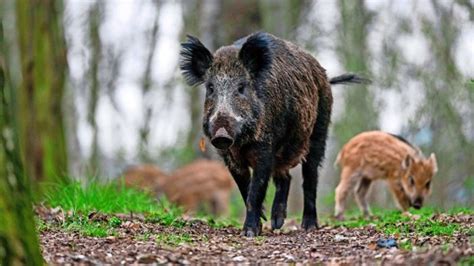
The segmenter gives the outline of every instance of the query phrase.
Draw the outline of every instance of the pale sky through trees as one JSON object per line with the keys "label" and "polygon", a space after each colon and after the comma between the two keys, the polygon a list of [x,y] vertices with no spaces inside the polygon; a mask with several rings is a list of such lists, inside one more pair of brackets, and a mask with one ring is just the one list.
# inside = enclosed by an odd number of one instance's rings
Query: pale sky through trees
{"label": "pale sky through trees", "polygon": [[[173,79],[181,80],[177,67],[179,43],[183,38],[183,30],[188,33],[183,27],[183,13],[180,1],[163,1],[159,9],[159,29],[155,55],[152,66],[152,86],[149,95],[142,100],[140,80],[143,74],[147,51],[147,37],[150,33],[157,10],[152,1],[106,1],[100,33],[104,46],[116,53],[123,53],[121,67],[116,83],[116,90],[114,96],[119,110],[115,110],[109,97],[100,97],[98,107],[97,117],[99,128],[100,148],[106,157],[112,157],[119,151],[124,151],[128,160],[133,160],[138,143],[137,130],[142,120],[142,105],[144,101],[152,103],[154,107],[151,123],[150,149],[154,150],[175,145],[185,134],[190,124],[186,91],[181,82],[176,82],[166,88],[166,83]],[[429,1],[388,1],[372,0],[366,2],[367,7],[375,16],[369,31],[370,68],[375,78],[386,71],[381,64],[384,57],[383,43],[397,31],[395,20],[400,19],[406,20],[412,29],[412,33],[400,33],[394,44],[400,51],[405,61],[416,66],[429,66],[429,61],[432,55],[427,41],[422,32],[419,17],[424,15],[429,19],[435,17]],[[86,157],[90,150],[92,133],[86,121],[85,114],[87,90],[80,84],[86,70],[88,55],[84,30],[86,14],[91,2],[68,0],[66,4],[65,18],[69,51],[70,77],[77,96],[75,103],[79,116],[79,139],[82,152]],[[378,121],[381,129],[398,134],[413,115],[424,95],[421,81],[411,78],[402,73],[402,77],[407,77],[402,91],[389,88],[381,88],[377,80],[368,88],[375,92],[376,105],[381,107]],[[324,34],[312,39],[305,31],[308,25],[300,24],[295,42],[303,46],[308,46],[308,42],[317,49],[311,51],[332,76],[345,72],[336,56],[335,46],[337,26],[340,20],[336,1],[316,1],[307,19],[311,23],[317,23]],[[464,76],[474,76],[474,50],[470,44],[474,43],[474,28],[466,9],[453,10],[460,21],[460,35],[454,53],[457,66]],[[334,87],[335,103],[333,120],[337,120],[344,112],[342,104],[343,91],[350,88],[342,87]]]}

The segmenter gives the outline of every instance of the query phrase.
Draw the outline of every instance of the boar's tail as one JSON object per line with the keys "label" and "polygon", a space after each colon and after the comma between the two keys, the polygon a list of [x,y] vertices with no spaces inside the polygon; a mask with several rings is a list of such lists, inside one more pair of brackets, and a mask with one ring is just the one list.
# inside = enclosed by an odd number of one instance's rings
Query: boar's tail
{"label": "boar's tail", "polygon": [[342,75],[331,78],[329,81],[331,85],[344,84],[370,84],[371,82],[371,80],[351,73],[347,73]]}

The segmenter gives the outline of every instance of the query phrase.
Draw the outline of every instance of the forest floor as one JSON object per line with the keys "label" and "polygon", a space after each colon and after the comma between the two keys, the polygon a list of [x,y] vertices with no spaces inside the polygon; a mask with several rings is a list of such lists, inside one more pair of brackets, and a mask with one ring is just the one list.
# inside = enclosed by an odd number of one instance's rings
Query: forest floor
{"label": "forest floor", "polygon": [[[263,235],[255,238],[240,237],[240,227],[216,223],[212,220],[200,219],[177,219],[165,224],[141,215],[104,214],[92,212],[87,215],[79,215],[64,211],[59,208],[48,208],[41,206],[36,208],[41,245],[44,258],[48,264],[134,264],[138,263],[153,264],[175,263],[180,264],[213,263],[251,264],[258,263],[268,264],[279,263],[317,263],[334,265],[355,264],[404,264],[413,265],[428,264],[433,265],[474,264],[474,216],[472,212],[459,212],[450,214],[436,213],[423,213],[407,217],[395,212],[368,221],[354,218],[342,223],[329,220],[321,221],[322,227],[318,230],[307,232],[300,230],[296,220],[288,220],[282,230],[272,231],[264,225]],[[377,244],[378,240],[393,238],[397,247],[387,248]]]}

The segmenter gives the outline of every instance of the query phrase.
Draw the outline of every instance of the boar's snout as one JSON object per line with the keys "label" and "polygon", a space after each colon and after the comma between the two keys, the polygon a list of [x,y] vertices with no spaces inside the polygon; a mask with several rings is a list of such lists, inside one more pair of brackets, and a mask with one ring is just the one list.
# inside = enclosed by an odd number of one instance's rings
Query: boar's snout
{"label": "boar's snout", "polygon": [[416,209],[420,209],[422,207],[423,203],[423,199],[420,197],[418,197],[413,201],[412,206],[412,207]]}
{"label": "boar's snout", "polygon": [[227,149],[234,143],[234,139],[232,138],[224,127],[220,127],[216,132],[214,136],[212,137],[211,141],[212,145],[219,149]]}

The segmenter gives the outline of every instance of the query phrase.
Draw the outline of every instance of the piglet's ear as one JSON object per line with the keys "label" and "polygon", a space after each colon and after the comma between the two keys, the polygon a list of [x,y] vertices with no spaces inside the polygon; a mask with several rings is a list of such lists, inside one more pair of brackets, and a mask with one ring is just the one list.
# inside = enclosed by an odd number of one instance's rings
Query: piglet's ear
{"label": "piglet's ear", "polygon": [[433,174],[437,173],[438,169],[436,157],[434,153],[431,153],[430,157],[429,159],[433,169]]}
{"label": "piglet's ear", "polygon": [[403,170],[405,170],[409,169],[409,168],[412,164],[414,160],[411,155],[407,154],[403,161],[402,162],[401,166]]}
{"label": "piglet's ear", "polygon": [[272,60],[272,53],[271,46],[273,41],[271,38],[271,36],[265,33],[256,33],[247,38],[241,49],[239,53],[239,59],[244,65],[250,73],[254,77],[258,76],[261,72],[269,68],[271,64]]}
{"label": "piglet's ear", "polygon": [[188,40],[181,44],[180,57],[180,62],[179,66],[182,73],[187,83],[192,86],[200,84],[204,82],[204,77],[205,73],[212,63],[213,57],[209,51],[197,38],[187,34]]}

